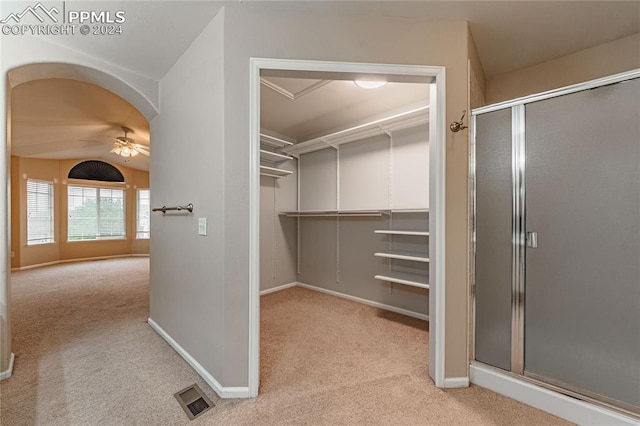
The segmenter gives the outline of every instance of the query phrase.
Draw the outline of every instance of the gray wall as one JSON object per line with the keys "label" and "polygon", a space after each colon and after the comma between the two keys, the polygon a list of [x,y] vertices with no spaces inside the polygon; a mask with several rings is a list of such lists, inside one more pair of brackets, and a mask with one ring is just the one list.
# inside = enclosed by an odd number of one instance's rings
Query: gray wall
{"label": "gray wall", "polygon": [[[150,170],[150,184],[153,189],[152,202],[154,206],[174,206],[192,202],[194,206],[193,214],[153,214],[151,219],[150,270],[150,317],[171,336],[209,372],[219,380],[224,375],[223,340],[225,329],[225,298],[224,277],[225,263],[224,170],[223,129],[224,121],[223,98],[223,14],[219,14],[190,47],[160,82],[160,115],[151,122],[154,154]],[[208,218],[208,236],[197,235],[199,217]]]}
{"label": "gray wall", "polygon": [[295,172],[283,178],[274,178],[266,176],[261,176],[260,183],[260,291],[265,290],[294,282],[296,281],[297,255],[297,225],[295,221],[279,215],[278,212],[296,210],[297,206],[297,172],[296,159],[279,164],[279,168]]}
{"label": "gray wall", "polygon": [[[467,60],[466,56],[467,24],[461,21],[436,22],[417,19],[359,16],[331,13],[308,13],[290,10],[234,7],[224,9],[161,82],[161,116],[152,123],[153,142],[158,147],[151,168],[151,184],[154,189],[153,204],[193,202],[196,209],[193,217],[154,217],[152,224],[153,240],[151,246],[152,267],[151,316],[225,387],[246,387],[248,383],[249,333],[249,154],[249,77],[251,57],[307,59],[358,62],[439,65],[447,67],[447,109],[451,116],[458,116],[467,104]],[[451,250],[448,260],[459,265],[466,259],[466,232],[460,232],[466,222],[467,151],[464,143],[447,153],[447,191],[451,194],[446,201],[453,214],[447,218],[447,251]],[[447,320],[447,376],[457,377],[466,373],[466,312],[459,310]],[[466,269],[457,267],[447,273],[447,299],[454,305],[467,306]],[[197,216],[209,218],[209,237],[197,237]],[[173,145],[177,141],[193,150],[180,150]],[[205,326],[206,334],[193,329],[193,324]]]}
{"label": "gray wall", "polygon": [[[410,261],[390,260],[373,256],[377,252],[399,250],[428,254],[428,239],[424,237],[390,236],[373,233],[377,229],[428,230],[428,213],[393,213],[392,216],[349,218],[300,218],[300,269],[299,282],[422,314],[428,314],[428,290],[399,284],[390,285],[373,277],[389,271],[390,267],[397,271],[428,276],[428,265]],[[393,132],[391,136],[383,134],[340,145],[337,151],[332,148],[301,155],[299,172],[301,181],[300,196],[302,209],[332,210],[337,204],[341,210],[386,210],[394,207],[408,209],[424,209],[428,207],[429,190],[428,169],[429,161],[428,124]]]}

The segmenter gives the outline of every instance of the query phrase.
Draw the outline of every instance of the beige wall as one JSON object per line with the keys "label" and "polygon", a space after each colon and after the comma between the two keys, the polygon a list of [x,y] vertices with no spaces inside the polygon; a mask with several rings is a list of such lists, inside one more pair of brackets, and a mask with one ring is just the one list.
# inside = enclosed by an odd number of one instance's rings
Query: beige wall
{"label": "beige wall", "polygon": [[487,101],[490,104],[538,93],[627,71],[640,68],[640,33],[631,36],[616,40],[549,61],[522,69],[494,76],[488,80]]}
{"label": "beige wall", "polygon": [[483,67],[479,58],[473,37],[470,31],[468,33],[468,41],[467,45],[469,62],[468,61],[469,71],[469,109],[477,108],[486,104],[487,86],[487,82]]}
{"label": "beige wall", "polygon": [[[67,178],[70,169],[83,160],[52,160],[14,157],[11,158],[12,192],[12,234],[11,249],[13,253],[11,268],[18,268],[64,260],[135,254],[148,254],[149,240],[139,240],[135,239],[136,227],[136,188],[149,188],[149,172],[136,170],[114,164],[122,173],[125,178],[125,184],[112,184],[105,182],[86,181]],[[125,189],[126,221],[126,239],[122,240],[67,242],[67,184],[92,184]],[[34,179],[54,182],[54,243],[28,246],[26,216],[27,212],[26,195],[26,179]]]}

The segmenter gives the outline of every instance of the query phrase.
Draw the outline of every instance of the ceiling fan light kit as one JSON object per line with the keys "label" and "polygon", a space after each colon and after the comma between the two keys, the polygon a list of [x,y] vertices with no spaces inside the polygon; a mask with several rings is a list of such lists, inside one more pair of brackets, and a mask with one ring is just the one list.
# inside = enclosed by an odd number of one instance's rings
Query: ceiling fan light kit
{"label": "ceiling fan light kit", "polygon": [[134,157],[141,153],[144,155],[149,156],[149,152],[146,147],[135,143],[135,140],[127,136],[129,133],[133,133],[133,130],[122,125],[122,129],[125,135],[114,138],[116,142],[116,146],[110,151],[120,156],[129,158]]}

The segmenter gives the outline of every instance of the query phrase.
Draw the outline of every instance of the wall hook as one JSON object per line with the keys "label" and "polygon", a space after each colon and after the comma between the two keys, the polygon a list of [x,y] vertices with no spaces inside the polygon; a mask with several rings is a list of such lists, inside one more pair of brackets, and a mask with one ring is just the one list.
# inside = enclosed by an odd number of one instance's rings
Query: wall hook
{"label": "wall hook", "polygon": [[450,130],[454,133],[465,129],[469,127],[464,125],[463,120],[466,114],[466,110],[464,110],[462,115],[459,121],[455,121],[450,124]]}

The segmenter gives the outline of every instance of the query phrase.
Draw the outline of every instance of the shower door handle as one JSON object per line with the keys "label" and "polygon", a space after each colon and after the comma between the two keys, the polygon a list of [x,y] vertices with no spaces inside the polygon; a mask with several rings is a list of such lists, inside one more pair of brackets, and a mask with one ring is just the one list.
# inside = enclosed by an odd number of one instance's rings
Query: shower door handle
{"label": "shower door handle", "polygon": [[526,235],[526,239],[527,247],[530,248],[536,248],[538,247],[537,236],[537,232],[527,232]]}

